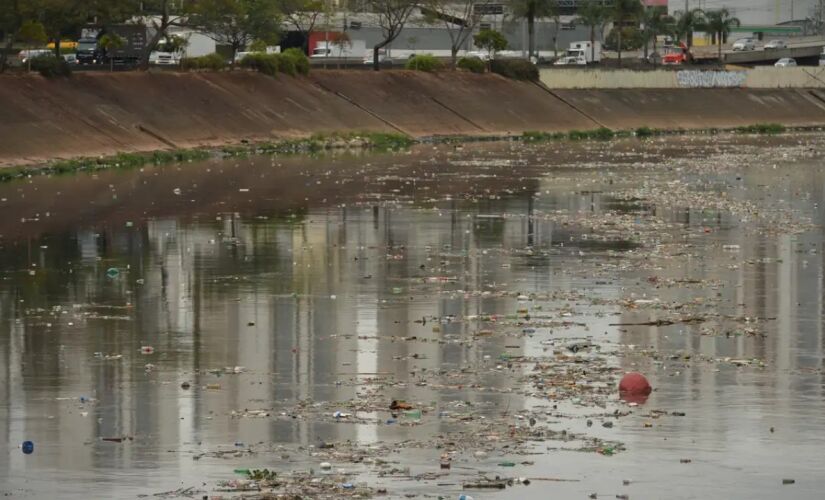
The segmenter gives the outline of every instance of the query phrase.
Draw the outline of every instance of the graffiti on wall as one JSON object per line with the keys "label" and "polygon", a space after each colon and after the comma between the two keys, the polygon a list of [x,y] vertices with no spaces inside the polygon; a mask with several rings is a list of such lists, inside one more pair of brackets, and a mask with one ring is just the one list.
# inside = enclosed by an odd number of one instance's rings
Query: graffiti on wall
{"label": "graffiti on wall", "polygon": [[678,87],[689,88],[735,88],[745,86],[747,73],[743,71],[709,71],[683,70],[677,72],[676,76]]}

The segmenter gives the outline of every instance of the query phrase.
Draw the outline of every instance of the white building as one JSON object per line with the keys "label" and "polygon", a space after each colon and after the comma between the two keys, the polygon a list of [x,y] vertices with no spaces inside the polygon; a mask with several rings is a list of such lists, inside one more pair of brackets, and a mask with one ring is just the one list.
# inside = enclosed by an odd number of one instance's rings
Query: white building
{"label": "white building", "polygon": [[821,0],[669,0],[668,6],[671,13],[685,9],[686,5],[689,9],[700,8],[704,10],[711,10],[723,8],[727,8],[733,16],[739,18],[743,25],[756,25],[761,26],[774,25],[803,20],[814,15],[814,10]]}

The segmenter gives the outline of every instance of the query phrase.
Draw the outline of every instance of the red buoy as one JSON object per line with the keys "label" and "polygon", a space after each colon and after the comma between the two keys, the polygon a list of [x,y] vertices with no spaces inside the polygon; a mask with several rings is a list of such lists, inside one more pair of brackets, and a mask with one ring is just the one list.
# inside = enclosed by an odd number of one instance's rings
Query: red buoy
{"label": "red buoy", "polygon": [[624,375],[619,384],[619,390],[622,395],[639,395],[646,396],[651,393],[652,389],[647,379],[642,374],[635,372],[631,372]]}

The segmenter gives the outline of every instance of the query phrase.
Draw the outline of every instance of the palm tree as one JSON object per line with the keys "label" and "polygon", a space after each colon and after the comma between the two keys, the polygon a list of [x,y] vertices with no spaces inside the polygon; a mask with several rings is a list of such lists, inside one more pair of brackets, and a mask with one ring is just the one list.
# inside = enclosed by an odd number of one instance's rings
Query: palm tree
{"label": "palm tree", "polygon": [[591,56],[591,60],[595,61],[595,46],[596,32],[597,26],[603,32],[604,26],[610,18],[610,13],[600,0],[584,0],[579,4],[577,21],[590,28]]}
{"label": "palm tree", "polygon": [[726,40],[732,28],[740,26],[740,20],[735,17],[731,17],[729,11],[725,8],[717,10],[707,11],[705,14],[705,29],[715,37],[718,48],[718,56],[721,62],[722,56],[722,45]]}
{"label": "palm tree", "polygon": [[640,0],[615,0],[610,8],[611,18],[614,23],[614,28],[617,34],[617,42],[618,62],[621,67],[622,61],[622,33],[625,23],[630,21],[637,20],[643,11],[643,7]]}
{"label": "palm tree", "polygon": [[557,16],[558,8],[558,4],[556,0],[512,0],[511,7],[516,18],[523,18],[527,20],[528,28],[528,59],[531,59],[535,51],[535,20],[537,19]]}
{"label": "palm tree", "polygon": [[684,40],[688,48],[691,48],[693,44],[693,33],[702,29],[705,23],[704,12],[698,8],[686,11],[676,11],[676,22],[677,34],[681,40]]}
{"label": "palm tree", "polygon": [[648,60],[648,43],[652,38],[653,44],[653,53],[655,54],[657,50],[657,39],[658,35],[671,34],[675,29],[673,17],[667,15],[667,8],[663,6],[656,6],[645,10],[642,15],[641,20],[643,24],[643,34],[645,42],[644,49],[645,60]]}

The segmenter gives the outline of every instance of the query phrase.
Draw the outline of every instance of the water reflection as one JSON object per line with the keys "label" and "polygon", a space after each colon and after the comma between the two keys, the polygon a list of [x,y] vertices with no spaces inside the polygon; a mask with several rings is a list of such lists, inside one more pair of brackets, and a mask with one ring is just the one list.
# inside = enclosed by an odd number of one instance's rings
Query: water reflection
{"label": "water reflection", "polygon": [[[666,207],[623,196],[629,186],[684,176],[640,167],[640,158],[668,158],[663,147],[620,146],[597,174],[587,160],[592,154],[610,154],[604,145],[570,147],[568,151],[500,144],[465,152],[420,150],[402,155],[277,160],[263,159],[40,179],[0,186],[3,209],[14,215],[0,222],[0,357],[3,367],[0,377],[0,443],[6,451],[0,475],[11,489],[36,496],[56,491],[56,480],[65,479],[68,496],[117,491],[152,493],[186,480],[227,472],[231,465],[192,461],[191,453],[223,445],[266,443],[310,445],[324,441],[420,439],[451,430],[446,422],[412,427],[343,424],[293,415],[296,404],[370,400],[372,389],[353,383],[368,378],[385,378],[390,398],[447,405],[464,400],[491,414],[530,408],[536,401],[508,390],[516,387],[520,368],[489,370],[502,356],[547,355],[540,342],[547,335],[594,338],[607,344],[633,345],[648,352],[616,358],[624,369],[645,369],[656,389],[648,406],[688,409],[688,416],[647,433],[633,426],[621,431],[631,450],[626,464],[646,464],[688,449],[708,462],[758,467],[777,452],[822,445],[822,234],[817,230],[791,236],[768,232],[721,211]],[[520,306],[508,292],[561,294],[543,306],[553,314],[572,309],[572,324],[560,330],[492,337],[467,343],[484,325],[447,319],[512,314]],[[786,193],[789,206],[822,222],[823,175],[813,163],[796,162],[794,173],[780,177],[774,193]],[[765,185],[778,182],[769,168],[754,168],[736,185],[722,172],[702,173],[702,178],[746,199],[766,195]],[[655,319],[678,309],[622,305],[636,299],[657,301],[708,318],[703,323],[666,326],[620,326]],[[638,232],[583,225],[564,217],[638,219]],[[560,470],[578,478],[594,458],[571,459]],[[804,477],[810,455],[804,452],[786,465]],[[232,418],[231,411],[270,410],[272,418]],[[26,438],[36,440],[36,454],[24,457],[15,447]],[[721,358],[761,361],[765,367],[739,367]],[[781,426],[781,443],[764,435],[770,425]],[[664,221],[661,232],[644,230],[648,218]],[[151,469],[157,483],[147,487],[141,469]],[[135,439],[118,445],[99,438],[123,436]],[[578,293],[588,298],[572,302],[563,293]],[[156,354],[141,355],[141,346],[153,346]],[[590,485],[569,485],[578,494]],[[541,499],[542,489],[525,492]]]}

